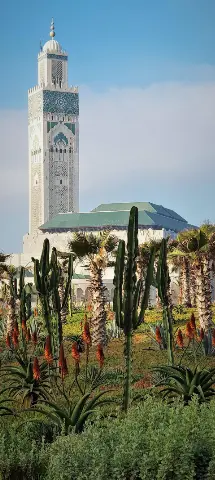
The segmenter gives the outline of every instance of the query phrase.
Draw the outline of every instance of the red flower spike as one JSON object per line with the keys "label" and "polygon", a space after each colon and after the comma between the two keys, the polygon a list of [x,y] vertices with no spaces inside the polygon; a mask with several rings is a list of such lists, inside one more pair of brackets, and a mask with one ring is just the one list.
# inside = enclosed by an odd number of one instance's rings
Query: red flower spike
{"label": "red flower spike", "polygon": [[187,322],[186,327],[186,335],[190,340],[194,338],[194,333],[190,323],[191,322]]}
{"label": "red flower spike", "polygon": [[38,309],[36,308],[34,308],[34,316],[37,317],[38,315]]}
{"label": "red flower spike", "polygon": [[60,346],[59,362],[59,367],[62,368],[64,363],[65,358],[64,355],[64,350],[62,342]]}
{"label": "red flower spike", "polygon": [[194,313],[191,314],[190,323],[191,327],[193,331],[196,331],[196,322]]}
{"label": "red flower spike", "polygon": [[200,335],[199,336],[200,340],[203,340],[204,338],[204,331],[202,327],[200,330]]}
{"label": "red flower spike", "polygon": [[18,347],[19,344],[18,339],[17,331],[15,330],[13,330],[12,335],[12,341],[15,348]]}
{"label": "red flower spike", "polygon": [[215,346],[215,327],[212,331],[212,345]]}
{"label": "red flower spike", "polygon": [[100,366],[100,368],[102,368],[104,363],[104,355],[103,348],[101,344],[99,344],[97,348],[96,356]]}
{"label": "red flower spike", "polygon": [[44,351],[44,355],[47,362],[48,364],[52,363],[53,359],[51,347],[51,338],[49,334],[46,338],[45,348]]}
{"label": "red flower spike", "polygon": [[32,333],[32,341],[34,345],[37,345],[38,342],[37,333],[36,331]]}
{"label": "red flower spike", "polygon": [[40,371],[39,362],[37,357],[34,358],[33,369],[33,377],[35,380],[39,380],[40,378]]}
{"label": "red flower spike", "polygon": [[18,323],[19,322],[15,321],[14,329],[12,330],[16,331],[18,337],[19,333],[19,330]]}
{"label": "red flower spike", "polygon": [[26,328],[26,321],[24,318],[22,321],[22,324],[21,324],[24,335],[26,336],[27,329]]}
{"label": "red flower spike", "polygon": [[179,329],[177,333],[176,340],[177,345],[181,348],[183,348],[184,344],[183,337],[181,329]]}
{"label": "red flower spike", "polygon": [[160,345],[162,342],[162,338],[160,328],[158,325],[156,328],[155,335],[156,340]]}
{"label": "red flower spike", "polygon": [[91,338],[89,322],[87,321],[85,321],[83,333],[82,337],[84,342],[88,345],[91,345]]}
{"label": "red flower spike", "polygon": [[79,363],[80,359],[80,354],[78,350],[78,346],[77,342],[74,342],[72,345],[72,356],[76,363]]}
{"label": "red flower spike", "polygon": [[64,378],[68,373],[68,370],[67,363],[66,359],[64,358],[63,364],[61,368],[61,376],[63,380]]}
{"label": "red flower spike", "polygon": [[7,333],[6,340],[6,344],[9,349],[11,346],[11,339],[9,333]]}
{"label": "red flower spike", "polygon": [[31,339],[31,335],[30,330],[28,327],[26,334],[26,340],[28,343]]}

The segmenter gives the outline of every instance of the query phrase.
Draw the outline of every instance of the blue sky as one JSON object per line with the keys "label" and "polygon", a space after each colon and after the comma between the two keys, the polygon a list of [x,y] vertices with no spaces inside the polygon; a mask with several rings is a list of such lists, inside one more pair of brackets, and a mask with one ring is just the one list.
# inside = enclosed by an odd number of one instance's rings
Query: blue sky
{"label": "blue sky", "polygon": [[[215,0],[110,0],[80,0],[73,2],[67,0],[47,2],[42,1],[8,0],[1,11],[1,44],[0,107],[0,125],[3,132],[0,140],[4,142],[4,158],[0,158],[1,166],[7,187],[5,209],[1,214],[3,225],[10,219],[10,225],[5,226],[0,248],[6,251],[21,249],[22,235],[28,230],[27,141],[26,111],[27,107],[27,89],[35,85],[37,81],[37,57],[40,39],[44,43],[48,39],[51,16],[55,19],[56,38],[69,53],[69,75],[71,84],[80,85],[81,115],[80,119],[81,209],[86,211],[99,203],[111,201],[150,200],[175,209],[192,223],[198,223],[207,218],[215,221],[213,202],[214,176],[207,172],[214,162],[213,129],[213,118],[215,70]],[[191,119],[182,136],[183,149],[181,155],[187,150],[189,154],[184,164],[182,156],[177,162],[182,164],[181,171],[174,166],[171,159],[177,157],[180,135],[174,142],[175,130],[171,131],[171,156],[166,170],[164,157],[168,157],[168,147],[162,143],[170,124],[174,124],[179,134],[187,118]],[[95,170],[89,168],[89,162],[95,162],[98,167],[105,162],[106,141],[110,144],[110,154],[115,165],[117,161],[121,165],[120,176],[113,170],[108,188],[103,188],[102,177],[95,175]],[[126,123],[132,122],[135,116],[135,130],[130,141],[139,146],[136,159],[132,158],[132,182],[129,156],[121,147],[127,140],[127,134],[117,128],[126,119]],[[166,130],[157,139],[157,153],[153,148],[153,138],[145,153],[145,144],[141,144],[141,128],[137,139],[135,135],[139,125],[145,130],[149,129],[151,111],[150,130],[147,139],[152,136],[156,118],[160,117],[160,125],[166,123]],[[17,132],[13,135],[15,151],[7,144],[11,142],[11,121]],[[167,172],[164,177],[155,174],[159,165]],[[100,129],[99,117],[104,113],[106,120]],[[16,178],[15,186],[9,181],[10,173]],[[205,120],[201,122],[201,111],[205,108]],[[143,152],[142,163],[138,155],[141,147]],[[109,130],[113,124],[113,115],[115,123],[115,132]],[[147,167],[154,162],[154,171]],[[186,137],[188,129],[192,130],[190,137]],[[198,143],[192,151],[196,138]],[[93,178],[87,183],[90,173]],[[173,114],[176,122],[171,122]],[[197,127],[194,122],[198,116]],[[200,166],[205,163],[205,170]]]}

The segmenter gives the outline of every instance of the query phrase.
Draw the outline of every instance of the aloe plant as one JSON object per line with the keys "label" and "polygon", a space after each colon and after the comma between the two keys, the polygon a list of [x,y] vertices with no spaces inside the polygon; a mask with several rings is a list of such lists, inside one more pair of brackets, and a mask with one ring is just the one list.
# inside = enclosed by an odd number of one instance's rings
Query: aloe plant
{"label": "aloe plant", "polygon": [[200,403],[210,400],[215,394],[215,390],[213,386],[215,382],[215,368],[199,370],[197,366],[194,370],[184,366],[160,366],[153,369],[156,373],[160,374],[162,378],[156,386],[164,386],[165,388],[161,390],[161,394],[171,402],[178,397],[182,399],[186,406],[192,398],[193,395],[196,394]]}
{"label": "aloe plant", "polygon": [[59,404],[53,401],[45,400],[40,402],[41,405],[39,405],[32,410],[35,411],[46,416],[52,420],[59,428],[59,429],[63,430],[65,435],[68,435],[73,429],[75,433],[82,433],[85,423],[89,416],[95,413],[97,407],[100,407],[104,404],[112,402],[109,399],[101,400],[101,398],[106,392],[102,392],[96,395],[92,398],[90,398],[91,393],[87,393],[81,397],[79,401],[75,404],[66,394],[65,392],[61,392],[64,398],[64,406],[59,406]]}
{"label": "aloe plant", "polygon": [[[143,284],[141,280],[137,280],[136,274],[138,253],[138,209],[134,205],[130,212],[127,239],[127,251],[125,254],[125,240],[120,240],[116,257],[114,283],[115,287],[114,294],[113,307],[116,317],[116,322],[119,328],[123,329],[125,337],[124,349],[125,365],[125,377],[123,399],[123,409],[126,413],[131,403],[131,380],[132,334],[144,320],[144,316],[148,303],[150,290],[153,280],[153,273],[155,256],[156,250],[154,244],[150,250],[150,254],[143,293]],[[140,295],[142,299],[140,302]]]}

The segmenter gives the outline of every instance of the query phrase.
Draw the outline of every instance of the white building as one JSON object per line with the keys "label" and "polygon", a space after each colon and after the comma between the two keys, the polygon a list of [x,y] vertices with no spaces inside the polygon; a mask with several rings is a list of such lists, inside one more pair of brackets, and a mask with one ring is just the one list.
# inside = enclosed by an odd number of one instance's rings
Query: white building
{"label": "white building", "polygon": [[[49,238],[51,247],[55,246],[59,250],[68,251],[68,243],[74,231],[96,232],[107,229],[120,238],[126,239],[130,207],[136,205],[139,209],[139,244],[154,239],[160,239],[168,235],[174,236],[177,232],[191,227],[186,221],[173,211],[152,203],[140,202],[113,204],[103,204],[88,213],[78,213],[79,209],[79,96],[77,87],[68,87],[68,55],[55,39],[54,22],[52,20],[50,35],[51,39],[44,44],[38,56],[38,85],[28,91],[28,124],[29,146],[29,233],[23,238],[23,253],[10,256],[9,262],[17,267],[31,265],[31,257],[40,258],[44,238]],[[85,295],[88,284],[86,277],[87,272],[82,265],[77,265],[75,283],[81,297]],[[105,282],[111,297],[113,290],[113,269],[108,269],[105,273]]]}

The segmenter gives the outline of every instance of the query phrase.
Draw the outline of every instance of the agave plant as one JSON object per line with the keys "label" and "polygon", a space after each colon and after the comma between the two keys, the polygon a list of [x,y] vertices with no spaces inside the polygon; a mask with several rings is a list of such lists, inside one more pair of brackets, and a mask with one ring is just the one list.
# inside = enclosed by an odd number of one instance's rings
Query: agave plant
{"label": "agave plant", "polygon": [[6,379],[6,386],[1,390],[0,394],[7,392],[13,397],[16,398],[21,396],[22,400],[22,404],[26,407],[31,407],[37,403],[40,398],[47,399],[51,388],[50,381],[50,367],[45,361],[37,368],[37,372],[35,372],[35,363],[32,358],[29,358],[27,362],[24,362],[17,354],[15,358],[20,360],[18,366],[13,366],[9,365],[1,368],[1,377]]}
{"label": "agave plant", "polygon": [[11,399],[1,399],[0,402],[0,417],[2,416],[15,415],[15,413],[12,408],[11,408],[4,404],[13,400]]}
{"label": "agave plant", "polygon": [[104,404],[109,403],[113,400],[106,399],[101,401],[101,397],[107,392],[102,392],[96,395],[92,398],[90,398],[91,393],[87,393],[81,397],[79,401],[75,404],[66,394],[65,391],[61,391],[64,398],[64,405],[60,407],[59,403],[53,402],[55,401],[41,400],[37,406],[30,410],[35,411],[49,418],[63,431],[65,435],[68,435],[73,429],[75,433],[82,433],[85,423],[89,416],[95,413],[97,407],[100,407]]}
{"label": "agave plant", "polygon": [[213,386],[215,382],[215,368],[199,370],[197,366],[194,370],[184,366],[160,366],[153,369],[153,370],[161,375],[161,379],[157,385],[158,386],[162,386],[166,387],[160,391],[165,399],[166,396],[171,403],[174,399],[178,397],[182,399],[186,406],[192,398],[193,395],[196,394],[200,403],[210,400],[215,394],[215,390]]}

